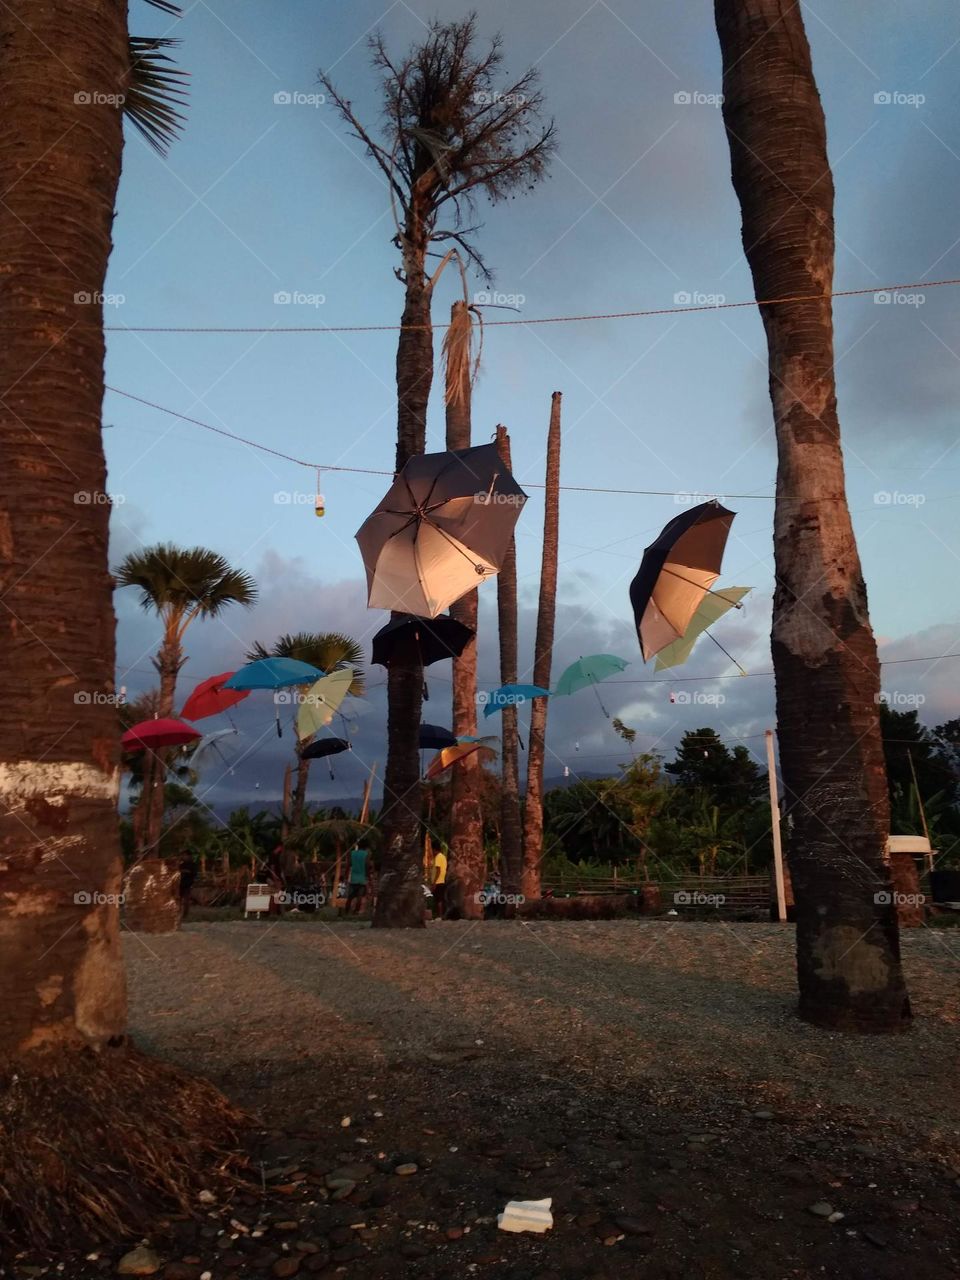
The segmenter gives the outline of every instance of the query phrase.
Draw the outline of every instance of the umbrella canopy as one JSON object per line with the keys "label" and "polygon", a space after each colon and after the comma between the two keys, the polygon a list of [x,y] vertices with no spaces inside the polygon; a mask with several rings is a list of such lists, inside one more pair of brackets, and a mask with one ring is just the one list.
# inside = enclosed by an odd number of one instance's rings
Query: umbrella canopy
{"label": "umbrella canopy", "polygon": [[355,677],[354,669],[349,666],[336,670],[316,681],[304,696],[297,715],[296,727],[298,736],[301,740],[307,738],[329,724],[346,696]]}
{"label": "umbrella canopy", "polygon": [[697,506],[670,521],[655,541],[645,551],[639,570],[630,587],[630,597],[642,653],[645,661],[685,634],[698,607],[719,576],[724,548],[735,513],[714,502],[706,502]]}
{"label": "umbrella canopy", "polygon": [[456,745],[458,740],[452,732],[444,727],[424,723],[419,726],[419,745],[421,749],[440,749]]}
{"label": "umbrella canopy", "polygon": [[475,632],[469,627],[450,616],[444,615],[432,619],[414,616],[401,617],[390,621],[373,636],[372,662],[387,667],[393,661],[420,661],[424,667],[448,658],[460,656]]}
{"label": "umbrella canopy", "polygon": [[497,735],[482,736],[464,735],[458,738],[456,742],[463,743],[496,744],[501,740]]}
{"label": "umbrella canopy", "polygon": [[265,689],[274,690],[315,681],[324,674],[320,669],[310,664],[287,658],[271,657],[254,661],[239,669],[225,683],[223,687],[229,690],[244,690]]}
{"label": "umbrella canopy", "polygon": [[477,743],[465,743],[447,747],[441,750],[431,762],[427,770],[425,777],[430,780],[467,757],[476,754],[480,760],[486,761],[495,758],[496,754],[492,749]]}
{"label": "umbrella canopy", "polygon": [[484,718],[489,717],[509,706],[515,706],[533,698],[550,696],[550,691],[541,687],[532,685],[508,684],[500,687],[487,695],[484,707]]}
{"label": "umbrella canopy", "polygon": [[210,677],[198,684],[186,701],[181,712],[181,717],[193,721],[205,718],[225,711],[249,696],[249,690],[225,689],[224,685],[236,672],[228,671]]}
{"label": "umbrella canopy", "polygon": [[501,460],[495,444],[461,450],[416,455],[408,461],[383,500],[356,533],[367,575],[369,606],[434,618],[452,603],[499,570],[508,551],[515,526],[526,497]]}
{"label": "umbrella canopy", "polygon": [[742,599],[752,588],[746,587],[721,587],[705,596],[682,637],[667,646],[657,654],[656,671],[681,665],[688,659],[696,641],[705,630],[732,608],[736,607]]}
{"label": "umbrella canopy", "polygon": [[147,749],[156,750],[164,747],[177,746],[200,740],[202,736],[199,731],[179,719],[171,718],[157,718],[137,723],[124,733],[121,740],[123,747],[128,751],[137,751]]}
{"label": "umbrella canopy", "polygon": [[351,745],[346,739],[331,737],[319,739],[304,748],[299,752],[302,759],[316,759],[351,750]]}
{"label": "umbrella canopy", "polygon": [[232,727],[214,731],[203,736],[197,744],[192,753],[190,759],[191,765],[195,766],[205,759],[206,753],[212,749],[224,758],[219,749],[220,742],[225,738],[238,735],[239,731]]}
{"label": "umbrella canopy", "polygon": [[628,661],[611,654],[596,654],[580,658],[563,672],[551,694],[555,696],[564,696],[569,695],[591,685],[595,685],[612,675],[621,672],[629,665]]}

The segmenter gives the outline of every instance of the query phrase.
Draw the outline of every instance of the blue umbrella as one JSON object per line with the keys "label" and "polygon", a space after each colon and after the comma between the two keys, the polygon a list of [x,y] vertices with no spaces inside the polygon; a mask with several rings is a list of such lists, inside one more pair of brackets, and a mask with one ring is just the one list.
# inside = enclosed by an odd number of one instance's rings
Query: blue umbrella
{"label": "blue umbrella", "polygon": [[530,699],[550,696],[550,691],[541,687],[532,685],[508,684],[500,687],[487,695],[484,707],[484,717],[487,718],[509,706],[516,706]]}
{"label": "blue umbrella", "polygon": [[[280,657],[271,657],[250,662],[235,672],[223,687],[242,690],[266,689],[275,691],[296,685],[312,683],[325,674],[322,670],[310,664],[293,659]],[[282,736],[279,715],[279,705],[276,709],[276,724],[278,737]]]}
{"label": "blue umbrella", "polygon": [[440,749],[457,744],[457,738],[451,731],[443,727],[422,722],[419,733],[419,745],[421,749]]}

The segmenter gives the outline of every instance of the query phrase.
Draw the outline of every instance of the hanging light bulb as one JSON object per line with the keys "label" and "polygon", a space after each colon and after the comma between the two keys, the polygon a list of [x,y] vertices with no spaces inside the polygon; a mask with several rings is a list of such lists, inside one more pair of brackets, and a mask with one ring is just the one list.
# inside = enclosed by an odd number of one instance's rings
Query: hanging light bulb
{"label": "hanging light bulb", "polygon": [[317,489],[315,503],[315,515],[322,518],[325,514],[325,499],[323,494],[320,490],[321,478],[321,471],[318,467],[317,474]]}

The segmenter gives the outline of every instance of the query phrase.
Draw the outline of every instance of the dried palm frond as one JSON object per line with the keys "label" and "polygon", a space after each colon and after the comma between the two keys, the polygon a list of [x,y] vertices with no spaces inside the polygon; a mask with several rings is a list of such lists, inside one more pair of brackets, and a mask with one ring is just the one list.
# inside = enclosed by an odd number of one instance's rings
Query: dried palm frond
{"label": "dried palm frond", "polygon": [[446,371],[445,388],[445,400],[448,405],[462,406],[467,402],[475,374],[472,364],[472,338],[473,326],[471,313],[466,303],[460,302],[454,305],[450,324],[445,335],[442,348]]}

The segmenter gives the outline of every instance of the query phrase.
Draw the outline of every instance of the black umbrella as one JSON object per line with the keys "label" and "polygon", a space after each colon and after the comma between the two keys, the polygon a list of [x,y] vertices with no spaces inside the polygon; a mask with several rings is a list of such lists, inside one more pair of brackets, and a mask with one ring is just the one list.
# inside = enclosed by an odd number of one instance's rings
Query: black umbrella
{"label": "black umbrella", "polygon": [[391,620],[373,636],[372,663],[388,667],[392,661],[405,662],[418,662],[423,666],[461,655],[475,632],[470,627],[447,615],[431,619],[408,615]]}
{"label": "black umbrella", "polygon": [[425,723],[420,725],[419,736],[419,745],[421,749],[440,749],[457,744],[458,739],[451,731],[443,727]]}
{"label": "black umbrella", "polygon": [[416,455],[408,461],[387,494],[356,534],[367,574],[368,606],[434,618],[489,576],[498,572],[510,547],[516,521],[527,498],[501,460],[495,444],[461,450]]}
{"label": "black umbrella", "polygon": [[334,737],[320,738],[301,750],[300,755],[302,759],[316,759],[343,752],[351,749],[351,744],[345,739]]}
{"label": "black umbrella", "polygon": [[669,522],[655,541],[645,551],[639,570],[630,587],[630,597],[644,661],[683,636],[701,602],[719,576],[724,549],[735,513],[714,502],[706,502],[690,509]]}

